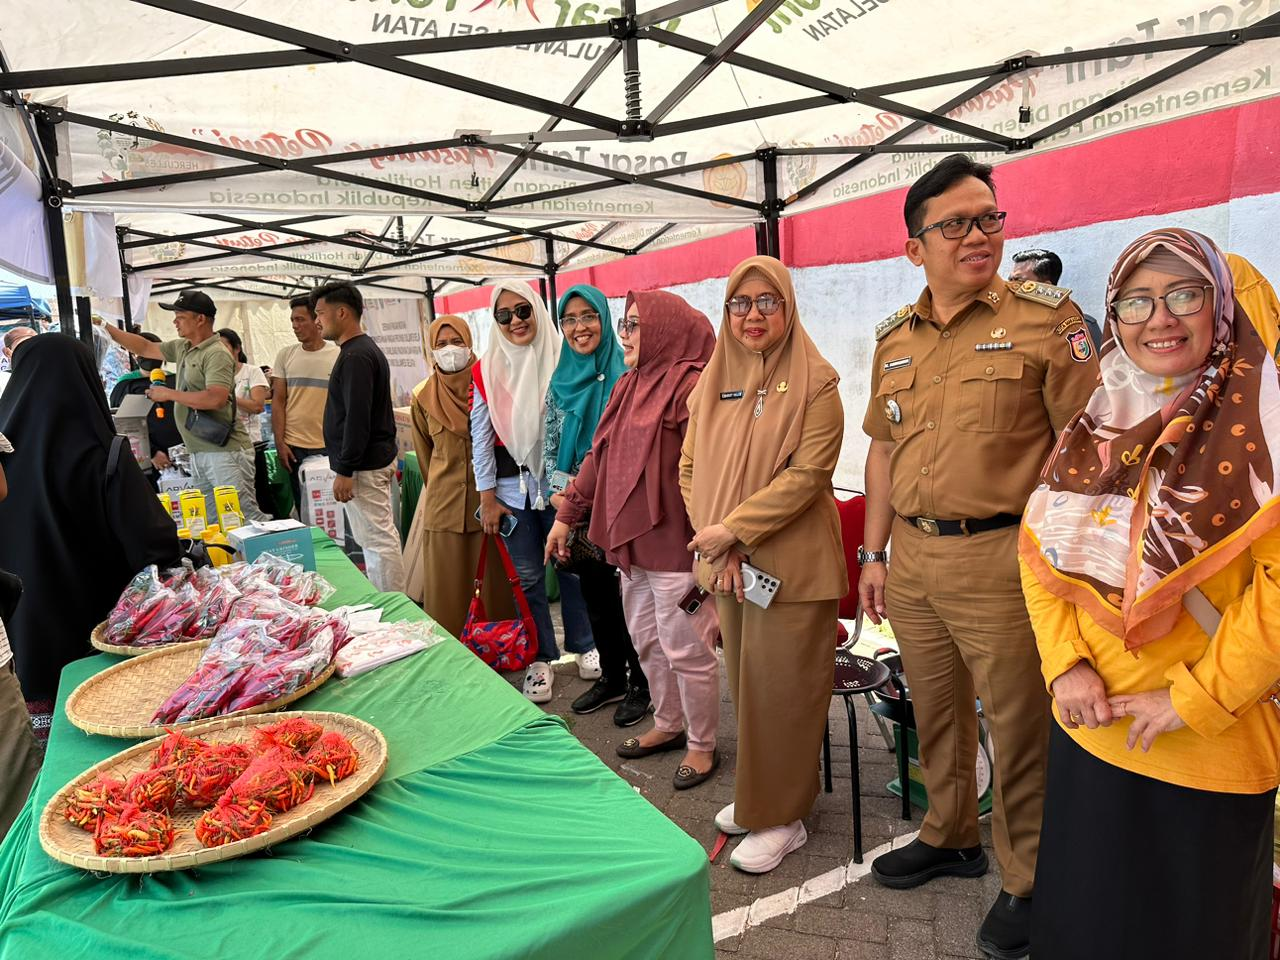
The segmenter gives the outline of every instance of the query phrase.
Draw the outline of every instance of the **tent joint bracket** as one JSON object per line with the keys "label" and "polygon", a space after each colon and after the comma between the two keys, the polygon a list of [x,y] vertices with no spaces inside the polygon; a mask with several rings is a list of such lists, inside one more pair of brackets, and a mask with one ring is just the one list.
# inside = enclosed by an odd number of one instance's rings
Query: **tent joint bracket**
{"label": "tent joint bracket", "polygon": [[612,18],[608,22],[610,36],[616,40],[622,41],[634,38],[638,33],[634,14]]}

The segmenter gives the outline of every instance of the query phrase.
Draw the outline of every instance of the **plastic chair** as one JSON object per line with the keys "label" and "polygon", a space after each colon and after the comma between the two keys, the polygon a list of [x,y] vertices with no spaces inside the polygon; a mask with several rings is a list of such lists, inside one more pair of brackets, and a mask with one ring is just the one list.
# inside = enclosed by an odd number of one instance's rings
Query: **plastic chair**
{"label": "plastic chair", "polygon": [[[887,665],[877,660],[854,653],[852,649],[860,634],[863,613],[859,602],[857,586],[861,570],[856,554],[862,542],[865,513],[865,496],[855,491],[847,491],[855,494],[851,499],[836,501],[841,518],[842,540],[850,577],[850,588],[840,602],[839,617],[855,621],[854,633],[835,647],[835,676],[832,695],[841,697],[845,707],[849,732],[852,805],[854,824],[854,863],[862,863],[862,840],[860,774],[858,755],[856,710],[853,697],[860,694],[870,699],[877,691],[894,692],[883,701],[899,704],[900,712],[893,719],[906,725],[905,707],[907,700],[901,683]],[[823,767],[826,792],[833,792],[829,724],[823,739]],[[903,783],[907,783],[906,755],[903,751],[899,757],[899,773]],[[903,795],[903,819],[911,820],[910,798]],[[879,715],[873,714],[879,724]]]}

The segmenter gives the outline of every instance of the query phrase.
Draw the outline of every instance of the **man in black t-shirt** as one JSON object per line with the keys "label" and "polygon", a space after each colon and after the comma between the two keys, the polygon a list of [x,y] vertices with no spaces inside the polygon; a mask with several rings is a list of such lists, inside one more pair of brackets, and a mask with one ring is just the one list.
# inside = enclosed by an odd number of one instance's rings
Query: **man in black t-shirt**
{"label": "man in black t-shirt", "polygon": [[364,551],[369,580],[379,590],[404,592],[405,582],[400,541],[392,513],[391,486],[395,479],[396,438],[391,399],[389,366],[382,351],[360,326],[364,303],[358,289],[349,283],[333,283],[313,291],[312,302],[325,339],[337,343],[341,351],[330,375],[323,427],[325,444],[335,476],[334,497],[346,506],[346,517],[353,535]]}

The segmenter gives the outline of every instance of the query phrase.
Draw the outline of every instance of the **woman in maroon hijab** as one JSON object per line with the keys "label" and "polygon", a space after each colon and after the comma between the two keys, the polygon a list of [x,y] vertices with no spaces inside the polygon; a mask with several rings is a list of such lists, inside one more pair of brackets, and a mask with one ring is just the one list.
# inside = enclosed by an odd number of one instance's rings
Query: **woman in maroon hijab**
{"label": "woman in maroon hijab", "polygon": [[715,346],[715,333],[706,316],[672,293],[653,291],[630,294],[617,330],[629,371],[620,378],[596,430],[591,451],[566,495],[547,541],[547,556],[567,559],[569,530],[590,515],[588,538],[605,551],[607,561],[619,568],[627,624],[649,683],[655,710],[655,728],[621,743],[616,752],[628,759],[682,749],[686,752],[672,782],[677,790],[702,784],[718,766],[716,740],[719,711],[719,674],[714,642],[718,627],[713,605],[698,599],[687,545],[693,536],[679,485],[679,458],[688,420],[687,399]]}

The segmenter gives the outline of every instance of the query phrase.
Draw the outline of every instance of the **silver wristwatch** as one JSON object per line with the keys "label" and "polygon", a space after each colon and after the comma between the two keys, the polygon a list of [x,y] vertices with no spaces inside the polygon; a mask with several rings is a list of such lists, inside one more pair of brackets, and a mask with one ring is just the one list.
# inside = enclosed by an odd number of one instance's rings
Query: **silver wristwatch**
{"label": "silver wristwatch", "polygon": [[859,564],[864,566],[868,564],[881,563],[887,563],[889,558],[888,550],[870,551],[866,551],[865,548],[860,546],[857,552],[857,557]]}

